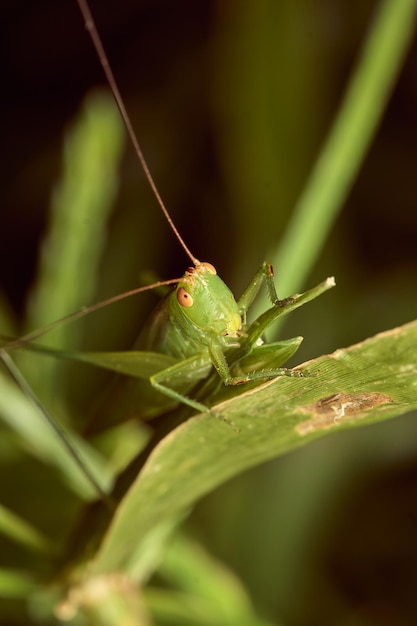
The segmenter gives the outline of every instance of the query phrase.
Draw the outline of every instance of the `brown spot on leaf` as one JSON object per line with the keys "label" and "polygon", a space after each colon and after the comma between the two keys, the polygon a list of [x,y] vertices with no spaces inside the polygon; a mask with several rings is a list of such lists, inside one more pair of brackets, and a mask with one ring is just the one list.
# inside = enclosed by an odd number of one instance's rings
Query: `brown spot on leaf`
{"label": "brown spot on leaf", "polygon": [[353,394],[335,393],[335,394],[325,397],[311,404],[300,407],[300,411],[307,413],[313,414],[312,418],[299,424],[296,429],[300,434],[304,435],[319,429],[329,428],[338,425],[341,421],[346,420],[360,419],[365,417],[367,411],[381,404],[393,402],[392,398],[386,394],[378,393],[363,393]]}

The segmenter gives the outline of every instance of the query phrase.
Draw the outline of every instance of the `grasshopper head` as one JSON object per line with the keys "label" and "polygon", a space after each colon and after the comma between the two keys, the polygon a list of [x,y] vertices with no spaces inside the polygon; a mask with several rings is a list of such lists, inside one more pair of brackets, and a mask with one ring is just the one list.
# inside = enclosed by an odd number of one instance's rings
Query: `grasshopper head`
{"label": "grasshopper head", "polygon": [[238,337],[242,326],[242,321],[237,304],[231,291],[217,274],[215,269],[210,263],[199,263],[194,267],[188,268],[176,289],[176,296],[178,305],[186,318],[201,330],[223,336]]}

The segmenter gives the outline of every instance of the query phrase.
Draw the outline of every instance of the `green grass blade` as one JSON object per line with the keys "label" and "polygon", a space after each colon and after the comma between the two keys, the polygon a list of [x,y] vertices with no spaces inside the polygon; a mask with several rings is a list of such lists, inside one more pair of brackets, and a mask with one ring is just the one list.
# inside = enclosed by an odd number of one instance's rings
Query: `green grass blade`
{"label": "green grass blade", "polygon": [[[250,597],[242,584],[225,565],[218,561],[206,552],[201,545],[183,535],[178,534],[170,543],[165,553],[158,575],[172,587],[187,593],[191,602],[199,600],[208,618],[207,623],[227,625],[267,626],[267,623],[257,617],[251,603]],[[159,593],[159,597],[163,606],[166,599]],[[159,609],[154,599],[153,604],[157,615]],[[155,593],[151,588],[150,593],[151,597]],[[175,608],[179,610],[180,604]]]}
{"label": "green grass blade", "polygon": [[55,550],[47,538],[30,524],[8,509],[0,504],[0,533],[33,550],[46,553],[50,553]]}
{"label": "green grass blade", "polygon": [[[75,126],[67,136],[65,145],[63,178],[52,196],[49,231],[43,250],[27,322],[31,329],[45,326],[52,321],[58,319],[90,302],[94,293],[97,270],[105,240],[108,215],[114,203],[118,185],[117,170],[123,146],[123,127],[112,98],[104,93],[93,92],[85,101],[80,117]],[[77,345],[77,327],[69,325],[59,329],[47,340],[57,346]],[[36,377],[51,390],[54,386],[58,370],[44,361]]]}
{"label": "green grass blade", "polygon": [[[63,451],[62,444],[46,421],[44,416],[25,394],[10,379],[0,372],[0,419],[19,435],[20,446],[31,455],[45,463],[50,464],[60,469],[65,480],[71,489],[81,497],[88,499],[97,497],[97,493],[92,488],[90,483],[71,457]],[[104,490],[108,489],[112,481],[112,476],[106,462],[100,454],[67,426],[65,430],[67,436],[98,479]]]}
{"label": "green grass blade", "polygon": [[26,599],[29,593],[34,591],[36,589],[37,585],[27,573],[12,569],[0,568],[0,598],[19,598]]}
{"label": "green grass blade", "polygon": [[279,285],[281,293],[288,294],[298,289],[309,273],[340,210],[371,143],[386,106],[414,32],[417,0],[386,0],[380,4],[375,19],[336,119],[307,184],[294,210],[283,240],[276,253],[272,256],[274,266],[280,269]]}

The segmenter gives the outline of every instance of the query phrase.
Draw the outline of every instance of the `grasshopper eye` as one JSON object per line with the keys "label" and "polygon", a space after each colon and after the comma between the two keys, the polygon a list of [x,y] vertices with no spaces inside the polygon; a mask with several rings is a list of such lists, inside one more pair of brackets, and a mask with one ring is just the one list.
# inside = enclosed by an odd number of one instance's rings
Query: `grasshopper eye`
{"label": "grasshopper eye", "polygon": [[177,300],[180,305],[188,308],[192,306],[193,304],[193,299],[191,295],[182,287],[180,287],[177,291]]}

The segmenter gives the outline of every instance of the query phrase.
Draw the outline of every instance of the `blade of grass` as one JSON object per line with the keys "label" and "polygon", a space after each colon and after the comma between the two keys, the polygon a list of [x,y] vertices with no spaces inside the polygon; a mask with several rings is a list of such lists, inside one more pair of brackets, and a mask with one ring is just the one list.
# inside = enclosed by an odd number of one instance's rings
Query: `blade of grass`
{"label": "blade of grass", "polygon": [[[7,377],[0,372],[0,419],[18,434],[21,447],[31,455],[46,463],[50,463],[60,469],[64,478],[68,485],[76,494],[85,499],[91,499],[97,497],[97,490],[93,489],[89,481],[70,455],[63,453],[62,443],[50,426],[45,422],[45,417],[25,394]],[[85,461],[95,476],[99,477],[103,490],[107,491],[113,479],[111,472],[102,456],[67,426],[65,430],[66,434],[79,454]]]}
{"label": "blade of grass", "polygon": [[411,41],[415,26],[416,0],[386,0],[380,4],[337,117],[305,188],[294,210],[283,239],[276,253],[271,255],[274,266],[286,269],[280,273],[280,292],[285,294],[297,291],[309,273],[340,210],[371,143],[388,101],[394,84]]}
{"label": "blade of grass", "polygon": [[37,583],[31,579],[31,578],[27,573],[12,569],[0,568],[0,598],[27,598],[28,594],[35,590],[37,587]]}
{"label": "blade of grass", "polygon": [[[75,126],[67,136],[65,144],[63,178],[53,195],[51,205],[49,233],[42,251],[37,280],[29,308],[28,325],[32,328],[42,327],[91,301],[99,262],[104,244],[107,219],[116,195],[118,182],[117,171],[123,145],[123,128],[112,99],[104,93],[94,92],[86,98],[80,117]],[[44,386],[53,389],[59,370],[48,362],[36,367],[37,380]],[[55,346],[77,345],[77,328],[72,326],[62,328],[50,337]]]}
{"label": "blade of grass", "polygon": [[25,520],[20,517],[0,504],[0,532],[18,543],[36,551],[47,553],[53,553],[54,549],[47,537],[46,537]]}

